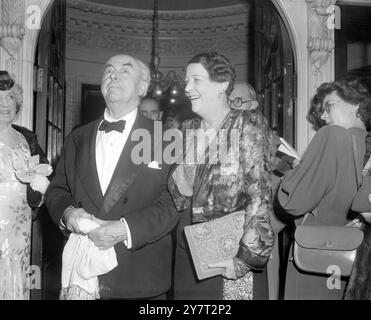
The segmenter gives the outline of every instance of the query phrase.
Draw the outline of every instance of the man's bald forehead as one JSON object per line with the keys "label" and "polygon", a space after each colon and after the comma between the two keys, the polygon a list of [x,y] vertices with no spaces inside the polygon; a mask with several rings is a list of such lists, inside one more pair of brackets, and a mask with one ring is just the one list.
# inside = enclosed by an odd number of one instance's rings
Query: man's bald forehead
{"label": "man's bald forehead", "polygon": [[129,61],[135,61],[137,60],[133,57],[128,55],[122,54],[118,55],[116,55],[111,57],[108,61],[107,63],[109,63],[111,61],[122,61],[120,60]]}
{"label": "man's bald forehead", "polygon": [[256,94],[254,89],[250,84],[246,83],[236,83],[238,84],[234,84],[234,88],[232,92],[231,93],[230,98],[241,97],[248,99],[255,100],[256,100]]}
{"label": "man's bald forehead", "polygon": [[110,58],[106,63],[106,65],[113,64],[119,64],[134,63],[138,65],[138,60],[128,55],[123,55],[117,55]]}

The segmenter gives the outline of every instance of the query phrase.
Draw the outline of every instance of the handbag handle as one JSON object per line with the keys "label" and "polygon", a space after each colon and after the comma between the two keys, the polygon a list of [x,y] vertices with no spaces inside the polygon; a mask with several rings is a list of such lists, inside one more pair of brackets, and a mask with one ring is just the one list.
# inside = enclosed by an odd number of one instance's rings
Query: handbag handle
{"label": "handbag handle", "polygon": [[361,172],[361,170],[359,170],[359,167],[357,159],[358,158],[357,147],[355,140],[355,138],[352,134],[351,136],[351,140],[353,149],[353,156],[355,171],[355,175],[356,179],[357,189],[360,187],[361,181],[360,177],[358,176],[358,172]]}

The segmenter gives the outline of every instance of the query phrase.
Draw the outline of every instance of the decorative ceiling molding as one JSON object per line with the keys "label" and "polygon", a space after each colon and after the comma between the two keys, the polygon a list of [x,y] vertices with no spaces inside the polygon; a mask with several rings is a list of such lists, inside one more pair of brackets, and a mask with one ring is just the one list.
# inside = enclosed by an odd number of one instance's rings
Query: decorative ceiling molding
{"label": "decorative ceiling molding", "polygon": [[[196,10],[172,11],[159,11],[159,19],[162,21],[175,21],[173,20],[181,21],[198,20],[218,18],[226,18],[238,15],[245,15],[249,13],[250,9],[249,3],[234,5],[233,6]],[[93,3],[81,0],[67,0],[67,9],[73,9],[85,13],[99,14],[109,17],[107,18],[117,17],[152,22],[153,10],[141,10],[115,7],[111,6]]]}
{"label": "decorative ceiling molding", "polygon": [[[220,35],[223,33],[247,32],[249,21],[250,4],[246,3],[241,5],[236,5],[229,7],[206,9],[195,11],[162,11],[159,16],[160,22],[159,28],[161,38],[171,38],[183,36],[187,36],[194,37],[198,35],[205,38],[205,35]],[[123,32],[127,35],[152,37],[152,11],[117,8],[107,6],[88,3],[84,1],[69,0],[67,11],[67,25],[103,33]]]}
{"label": "decorative ceiling molding", "polygon": [[[174,11],[159,11],[160,26],[159,30],[160,38],[160,52],[161,56],[188,55],[201,50],[208,50],[217,49],[226,52],[237,50],[246,50],[249,36],[250,8],[249,2],[233,6],[198,10]],[[124,50],[129,53],[150,52],[152,43],[152,20],[153,12],[149,10],[138,10],[115,7],[91,3],[86,1],[68,0],[67,15],[67,46],[116,51]]]}
{"label": "decorative ceiling molding", "polygon": [[[224,52],[229,52],[239,50],[246,50],[248,41],[245,34],[236,33],[235,35],[226,37],[209,37],[189,39],[180,38],[178,39],[161,39],[159,48],[161,56],[182,55],[188,55],[203,51],[216,50],[221,50]],[[124,51],[128,53],[146,52],[150,52],[152,43],[150,39],[127,37],[115,34],[108,34],[94,33],[87,31],[77,31],[74,29],[67,28],[67,41],[68,45],[95,49],[99,49],[113,51]]]}
{"label": "decorative ceiling molding", "polygon": [[[246,15],[245,17],[246,21],[229,21],[229,23],[220,24],[216,22],[212,25],[205,25],[190,23],[186,25],[176,22],[160,27],[160,32],[161,38],[185,36],[204,36],[205,34],[216,35],[220,35],[220,33],[242,32],[246,33],[248,28]],[[71,15],[67,20],[67,24],[72,28],[73,27],[76,29],[83,28],[86,32],[87,28],[94,32],[109,33],[115,32],[116,33],[124,33],[136,36],[145,36],[151,38],[152,36],[152,25],[141,23],[140,26],[131,24],[127,21],[123,21],[121,24],[115,23],[108,23],[104,21],[91,20],[89,16],[82,19]]]}

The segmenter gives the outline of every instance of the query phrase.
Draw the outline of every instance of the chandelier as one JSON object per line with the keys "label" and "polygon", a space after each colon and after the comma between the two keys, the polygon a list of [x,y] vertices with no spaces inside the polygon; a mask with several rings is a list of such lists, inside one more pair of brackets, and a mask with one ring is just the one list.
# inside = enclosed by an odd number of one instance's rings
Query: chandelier
{"label": "chandelier", "polygon": [[172,70],[168,71],[164,77],[163,73],[159,70],[160,63],[159,48],[159,28],[158,5],[158,0],[154,0],[153,18],[152,47],[150,67],[151,75],[151,84],[149,90],[151,96],[157,99],[161,99],[168,98],[168,102],[172,104],[176,103],[177,98],[181,95],[183,84],[183,80],[176,72]]}

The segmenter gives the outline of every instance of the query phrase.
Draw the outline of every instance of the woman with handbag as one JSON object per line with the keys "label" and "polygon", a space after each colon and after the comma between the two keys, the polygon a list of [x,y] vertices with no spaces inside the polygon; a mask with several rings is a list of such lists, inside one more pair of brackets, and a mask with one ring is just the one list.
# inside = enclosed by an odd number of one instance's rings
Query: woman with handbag
{"label": "woman with handbag", "polygon": [[[365,140],[367,132],[371,124],[371,98],[366,87],[357,78],[328,83],[318,88],[317,95],[323,97],[321,118],[326,122],[326,126],[322,127],[313,138],[303,156],[301,163],[295,168],[286,173],[282,179],[278,195],[278,200],[287,213],[296,217],[301,217],[310,212],[316,212],[306,216],[304,225],[344,226],[352,219],[348,214],[354,197],[359,187],[365,151]],[[313,273],[304,272],[297,267],[290,257],[287,271],[285,291],[285,299],[342,299],[347,279],[342,279],[340,285],[330,286],[329,276]]]}
{"label": "woman with handbag", "polygon": [[[186,68],[186,86],[185,91],[192,104],[192,110],[199,115],[201,119],[194,119],[184,122],[182,127],[184,136],[184,158],[174,171],[169,180],[169,189],[178,210],[182,211],[177,236],[177,244],[174,277],[174,298],[187,300],[204,299],[219,300],[223,299],[244,300],[268,297],[266,275],[263,271],[267,263],[274,244],[274,235],[269,220],[270,213],[272,209],[270,172],[271,168],[270,131],[263,116],[256,110],[231,109],[228,99],[233,87],[235,72],[232,63],[220,53],[212,52],[198,54],[189,61]],[[199,281],[195,272],[190,252],[184,237],[184,226],[220,218],[243,209],[245,213],[242,238],[239,242],[239,250],[235,257],[209,266],[211,268],[224,268],[224,274]],[[214,153],[212,146],[220,147],[226,145],[225,154]],[[210,141],[207,147],[203,141]],[[196,158],[190,157],[194,151]],[[232,143],[235,136],[237,144]]]}

